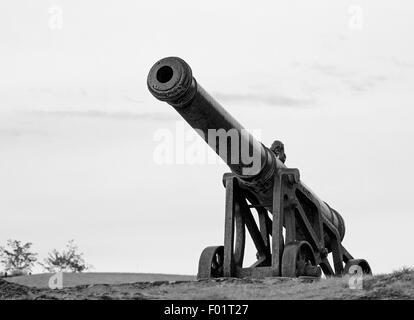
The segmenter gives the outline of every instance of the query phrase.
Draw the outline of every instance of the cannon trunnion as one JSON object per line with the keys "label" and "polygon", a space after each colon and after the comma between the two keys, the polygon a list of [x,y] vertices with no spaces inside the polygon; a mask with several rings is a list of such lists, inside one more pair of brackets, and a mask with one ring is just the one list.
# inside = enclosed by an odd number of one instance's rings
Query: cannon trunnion
{"label": "cannon trunnion", "polygon": [[[367,274],[372,273],[369,265],[364,259],[354,259],[341,243],[345,234],[345,224],[340,214],[319,198],[300,180],[299,170],[285,167],[284,145],[276,140],[270,149],[259,142],[243,128],[239,122],[233,117],[198,84],[192,74],[192,70],[184,60],[176,57],[170,57],[159,60],[150,70],[147,81],[148,89],[156,98],[169,104],[195,129],[227,164],[232,172],[222,176],[226,192],[224,245],[207,247],[200,256],[197,278],[202,279],[220,277],[264,277],[271,276],[298,277],[303,276],[320,277],[323,272],[326,276],[341,275],[351,270],[359,270]],[[248,232],[257,250],[257,261],[249,267],[243,265],[246,237]],[[328,254],[332,254],[333,268],[328,259]],[[210,136],[212,131],[223,135]]]}

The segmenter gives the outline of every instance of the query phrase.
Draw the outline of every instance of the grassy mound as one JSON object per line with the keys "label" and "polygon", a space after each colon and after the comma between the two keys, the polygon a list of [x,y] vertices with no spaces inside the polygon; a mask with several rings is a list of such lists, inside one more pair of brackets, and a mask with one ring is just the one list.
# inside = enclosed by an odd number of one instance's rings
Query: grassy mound
{"label": "grassy mound", "polygon": [[[192,276],[137,274],[72,274],[69,282],[73,284],[88,281],[79,285],[66,287],[59,290],[50,290],[39,284],[39,275],[21,277],[4,280],[0,280],[0,299],[215,299],[219,300],[234,299],[385,299],[414,299],[414,269],[406,268],[392,273],[363,278],[363,289],[351,289],[348,282],[348,278],[332,278],[313,281],[306,279],[273,278],[255,279],[245,279],[225,278],[203,281],[194,281]],[[25,286],[17,283],[29,284],[30,277],[34,279],[31,286]],[[128,278],[130,282],[119,283]],[[137,279],[147,279],[140,281],[133,281]],[[110,283],[102,283],[105,279]],[[93,283],[93,279],[101,283]]]}

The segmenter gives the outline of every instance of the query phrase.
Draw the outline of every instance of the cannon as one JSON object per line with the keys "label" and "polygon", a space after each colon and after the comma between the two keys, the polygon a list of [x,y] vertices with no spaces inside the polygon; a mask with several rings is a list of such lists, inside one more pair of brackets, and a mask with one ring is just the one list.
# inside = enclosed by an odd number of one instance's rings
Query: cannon
{"label": "cannon", "polygon": [[[183,60],[177,57],[167,57],[156,62],[150,70],[147,79],[147,85],[150,92],[154,97],[171,105],[185,120],[227,164],[231,172],[224,174],[223,179],[225,190],[225,208],[224,245],[206,247],[202,252],[199,261],[197,278],[202,279],[224,277],[321,277],[322,273],[326,276],[340,276],[354,270],[371,275],[371,268],[365,259],[354,259],[342,244],[345,233],[345,224],[341,215],[322,200],[301,181],[299,170],[285,166],[286,157],[283,142],[276,140],[269,149],[258,141],[214,99],[206,92],[193,76],[190,66]],[[245,254],[246,234],[249,235],[257,251],[255,263],[247,267],[243,263]]]}

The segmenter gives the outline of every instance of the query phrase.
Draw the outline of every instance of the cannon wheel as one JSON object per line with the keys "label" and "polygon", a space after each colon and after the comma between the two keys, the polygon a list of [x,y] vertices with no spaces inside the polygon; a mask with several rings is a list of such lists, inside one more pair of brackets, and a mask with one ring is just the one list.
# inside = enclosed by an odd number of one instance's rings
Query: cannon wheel
{"label": "cannon wheel", "polygon": [[291,278],[302,276],[321,277],[321,271],[320,267],[316,265],[315,255],[312,248],[308,242],[304,241],[295,241],[287,244],[284,249],[282,258],[281,275],[284,277],[293,277]]}
{"label": "cannon wheel", "polygon": [[222,277],[223,275],[224,248],[224,246],[210,246],[205,248],[201,254],[199,261],[199,265],[198,270],[197,279],[205,279]]}
{"label": "cannon wheel", "polygon": [[364,275],[372,275],[372,272],[370,267],[367,261],[363,259],[350,259],[346,264],[343,271],[343,274],[346,275],[350,273],[350,268],[353,266],[357,266],[361,267],[362,271]]}

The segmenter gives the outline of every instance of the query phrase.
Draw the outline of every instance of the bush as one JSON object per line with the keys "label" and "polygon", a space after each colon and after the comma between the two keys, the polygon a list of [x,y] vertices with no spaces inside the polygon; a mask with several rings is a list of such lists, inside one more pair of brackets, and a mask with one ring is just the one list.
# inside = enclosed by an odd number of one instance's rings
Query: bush
{"label": "bush", "polygon": [[55,249],[49,253],[47,258],[45,259],[43,263],[39,263],[45,270],[52,273],[61,272],[82,272],[87,270],[91,268],[91,266],[86,264],[83,258],[83,253],[78,253],[78,247],[74,244],[74,240],[70,240],[66,246],[66,250],[60,252]]}
{"label": "bush", "polygon": [[6,247],[0,247],[0,263],[4,265],[4,269],[5,273],[13,275],[20,275],[30,273],[32,268],[37,260],[37,254],[30,251],[32,243],[28,242],[23,244],[21,241],[15,240],[8,240]]}

